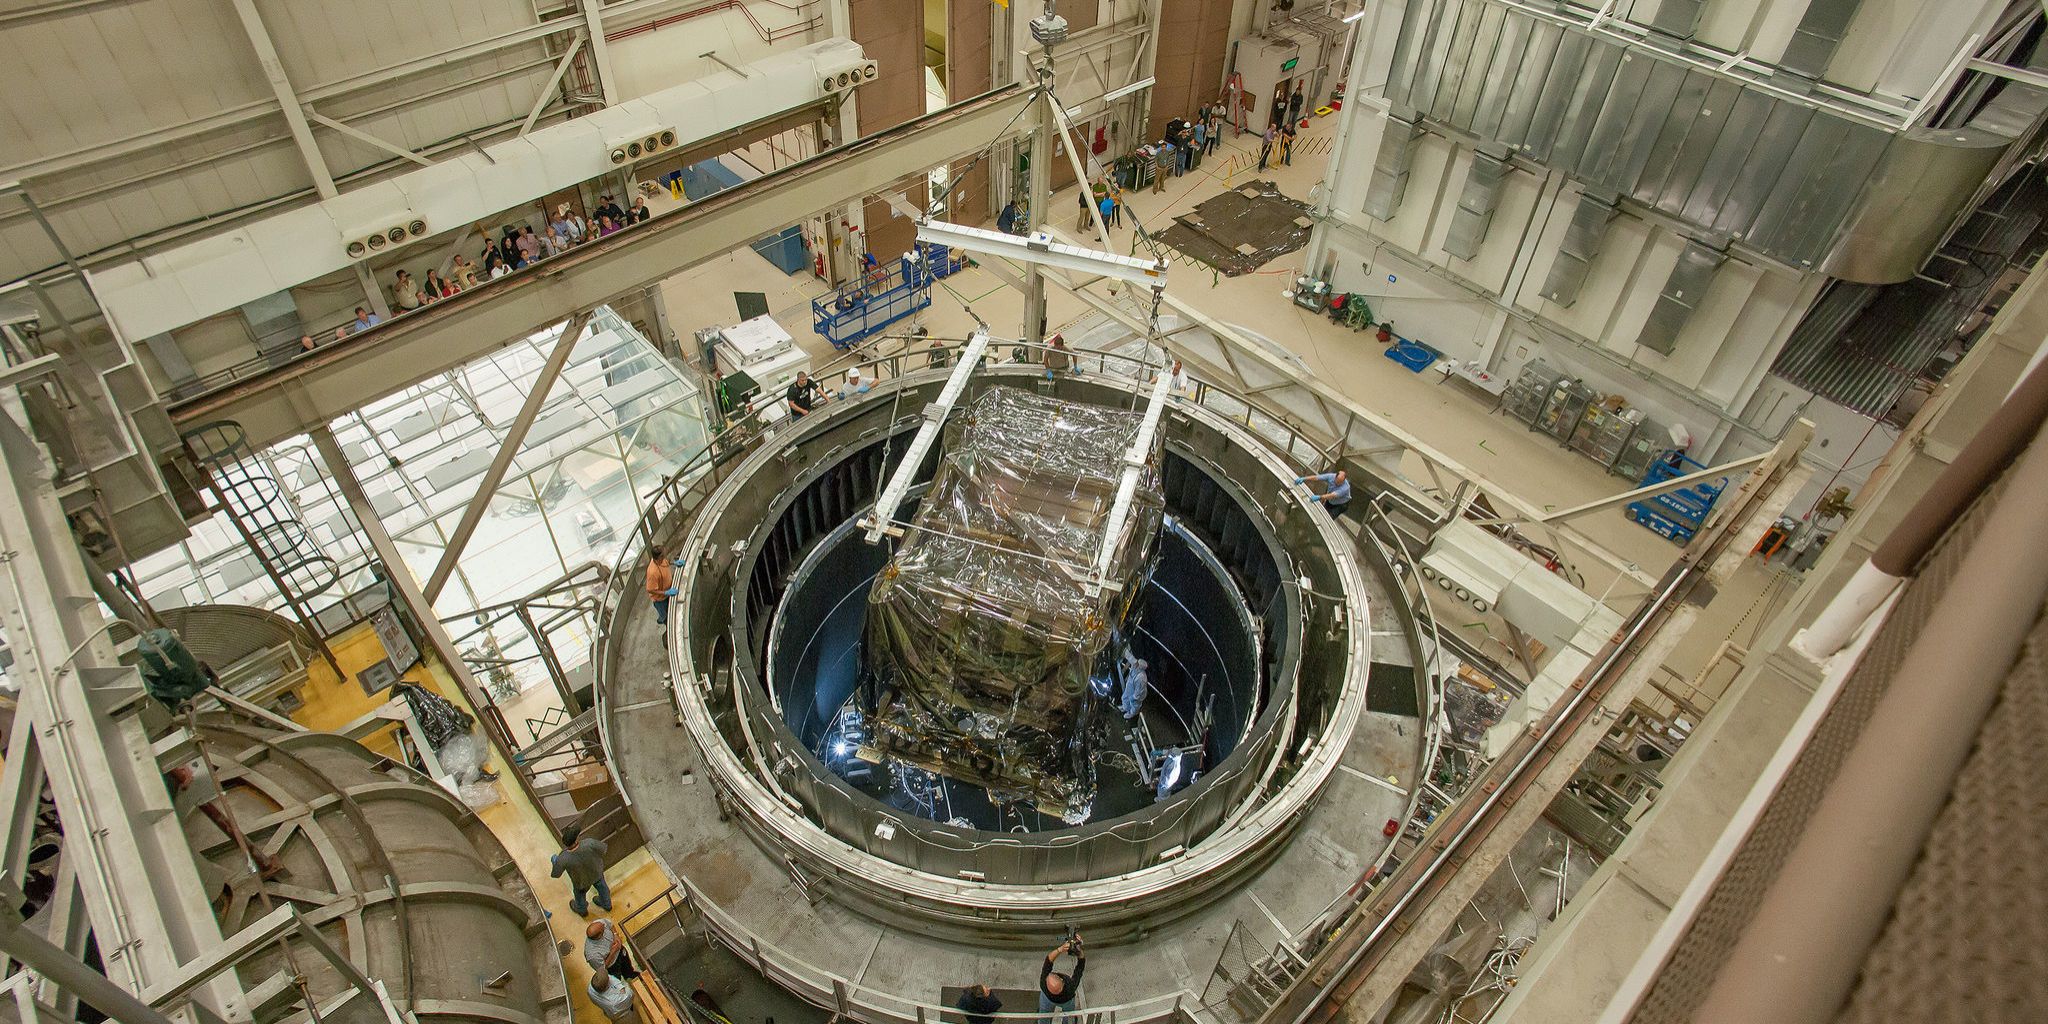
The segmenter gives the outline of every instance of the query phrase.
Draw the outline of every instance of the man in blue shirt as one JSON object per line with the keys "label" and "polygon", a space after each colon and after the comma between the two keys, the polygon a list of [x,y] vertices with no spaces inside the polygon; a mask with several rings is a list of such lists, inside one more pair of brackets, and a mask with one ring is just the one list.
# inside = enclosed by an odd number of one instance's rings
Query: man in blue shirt
{"label": "man in blue shirt", "polygon": [[381,321],[377,314],[368,312],[364,307],[356,307],[355,312],[355,317],[350,326],[350,333],[354,333],[376,325]]}
{"label": "man in blue shirt", "polygon": [[1340,470],[1333,473],[1319,474],[1296,478],[1295,483],[1305,485],[1312,480],[1325,485],[1320,494],[1311,489],[1311,500],[1322,504],[1333,518],[1342,516],[1351,499],[1351,485],[1344,471]]}

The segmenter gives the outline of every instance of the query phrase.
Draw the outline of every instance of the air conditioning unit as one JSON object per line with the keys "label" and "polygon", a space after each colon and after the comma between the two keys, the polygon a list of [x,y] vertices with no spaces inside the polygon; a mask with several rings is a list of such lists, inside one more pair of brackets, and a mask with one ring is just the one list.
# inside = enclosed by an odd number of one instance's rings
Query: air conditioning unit
{"label": "air conditioning unit", "polygon": [[677,148],[679,141],[678,132],[671,127],[656,127],[609,141],[606,145],[609,162],[615,166],[624,166]]}
{"label": "air conditioning unit", "polygon": [[840,93],[876,79],[879,73],[877,62],[870,60],[865,60],[859,63],[839,68],[822,68],[821,85],[823,91],[829,94]]}
{"label": "air conditioning unit", "polygon": [[342,239],[346,257],[353,261],[368,259],[423,239],[431,233],[427,221],[405,210],[398,218],[397,222],[381,228],[367,231],[358,230],[347,232]]}

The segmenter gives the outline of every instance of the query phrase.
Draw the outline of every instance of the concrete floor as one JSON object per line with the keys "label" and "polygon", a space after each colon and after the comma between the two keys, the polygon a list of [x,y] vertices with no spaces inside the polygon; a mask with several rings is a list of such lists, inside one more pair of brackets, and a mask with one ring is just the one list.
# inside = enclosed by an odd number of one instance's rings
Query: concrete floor
{"label": "concrete floor", "polygon": [[[1313,374],[1503,489],[1544,508],[1561,508],[1624,492],[1634,486],[1552,440],[1492,410],[1489,401],[1429,370],[1417,375],[1388,359],[1371,335],[1349,330],[1296,306],[1282,293],[1302,270],[1304,252],[1283,256],[1251,274],[1229,279],[1170,251],[1169,292],[1204,312],[1279,344]],[[746,247],[663,282],[671,328],[691,351],[696,329],[736,322],[735,291],[764,291],[773,317],[822,365],[838,355],[811,327],[810,300],[828,290],[807,272],[787,276]],[[1338,118],[1316,118],[1300,137],[1293,165],[1257,170],[1257,137],[1228,138],[1200,169],[1168,180],[1162,192],[1130,191],[1121,227],[1109,229],[1115,251],[1130,252],[1136,222],[1155,235],[1202,200],[1253,178],[1273,179],[1287,195],[1304,199],[1323,177]],[[967,306],[990,323],[997,336],[1020,333],[1023,297],[984,270],[975,267],[942,281],[930,308],[915,319],[937,336],[964,337],[973,325]],[[1680,548],[1612,510],[1574,521],[1585,535],[1654,578],[1672,563]],[[1689,678],[1705,667],[1726,627],[1748,607],[1749,597],[1720,600],[1671,660],[1672,672]],[[1579,563],[1589,590],[1622,611],[1633,607],[1644,588],[1597,564]],[[1058,289],[1048,287],[1048,318],[1056,330],[1092,311]],[[1730,590],[1754,596],[1776,572],[1751,564],[1731,582]],[[1056,195],[1049,205],[1057,229],[1072,231],[1076,206],[1072,188]],[[1427,336],[1427,324],[1402,325],[1407,333]],[[658,207],[674,205],[663,195],[651,201]]]}

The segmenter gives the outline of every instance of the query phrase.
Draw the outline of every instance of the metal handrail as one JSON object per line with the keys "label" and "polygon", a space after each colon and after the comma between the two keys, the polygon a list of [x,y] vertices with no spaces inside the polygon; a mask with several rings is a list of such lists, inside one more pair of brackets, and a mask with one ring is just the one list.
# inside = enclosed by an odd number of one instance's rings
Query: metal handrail
{"label": "metal handrail", "polygon": [[[707,935],[768,980],[822,1008],[869,1019],[882,1019],[933,1024],[960,1016],[957,1007],[906,999],[873,990],[814,966],[753,935],[710,900],[704,898],[693,883],[681,878],[619,923],[630,944],[633,920],[653,909],[673,911],[678,906],[704,920]],[[1077,1006],[1072,1015],[1107,1024],[1147,1024],[1154,1021],[1185,1022],[1195,1018],[1191,1008],[1200,1005],[1199,994],[1186,990],[1108,1006]],[[988,1015],[1002,1021],[1037,1022],[1045,1016],[1034,1010],[1004,1010]],[[750,937],[744,945],[723,936],[741,934]]]}
{"label": "metal handrail", "polygon": [[[609,760],[612,747],[603,707],[609,696],[611,667],[606,656],[607,641],[615,634],[633,572],[665,521],[692,496],[715,488],[723,479],[717,470],[730,456],[749,450],[780,427],[748,415],[706,444],[648,496],[634,533],[621,547],[601,593],[592,665],[600,742]],[[938,1014],[958,1014],[954,1008],[909,1000],[872,989],[800,959],[768,943],[700,894],[688,878],[671,872],[671,887],[625,920],[629,921],[664,899],[673,902],[679,892],[684,906],[704,918],[712,935],[764,977],[825,1008],[870,1019],[931,1024]],[[1301,447],[1321,458],[1322,448],[1307,432],[1285,418],[1267,413],[1225,388],[1194,380],[1188,400],[1219,412],[1209,400],[1217,396],[1244,408],[1240,419],[1273,452],[1297,470],[1307,466]],[[1078,1011],[1123,1024],[1195,1020],[1200,994],[1184,991],[1133,1003]],[[1072,346],[1063,350],[1076,370],[1091,367],[1104,375],[1144,379],[1139,374],[1163,370],[1157,362],[1118,351]],[[905,350],[878,356],[857,346],[827,362],[816,377],[841,364],[874,367],[891,377],[926,368],[932,349]],[[1042,360],[1046,345],[1021,341],[1004,345]],[[935,342],[952,359],[966,339],[916,338]],[[778,395],[759,395],[747,404],[751,414],[782,398]],[[996,1013],[1004,1019],[1038,1020],[1039,1013]],[[1258,429],[1261,421],[1279,429],[1281,441]],[[622,783],[620,794],[630,807],[631,799]],[[911,336],[892,335],[884,338],[908,340]],[[1430,660],[1439,645],[1432,639]]]}

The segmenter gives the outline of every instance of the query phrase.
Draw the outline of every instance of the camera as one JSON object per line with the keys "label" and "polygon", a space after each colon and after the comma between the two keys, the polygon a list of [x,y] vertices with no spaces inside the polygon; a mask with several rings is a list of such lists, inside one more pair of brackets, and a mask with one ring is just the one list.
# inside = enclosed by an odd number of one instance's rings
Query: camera
{"label": "camera", "polygon": [[1082,939],[1077,927],[1070,924],[1067,928],[1065,939],[1069,952],[1077,957],[1083,955]]}

